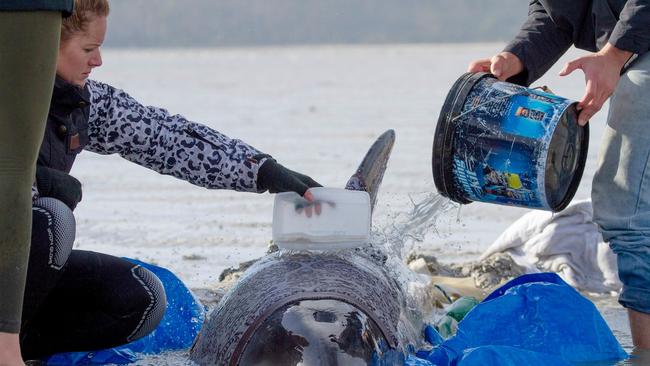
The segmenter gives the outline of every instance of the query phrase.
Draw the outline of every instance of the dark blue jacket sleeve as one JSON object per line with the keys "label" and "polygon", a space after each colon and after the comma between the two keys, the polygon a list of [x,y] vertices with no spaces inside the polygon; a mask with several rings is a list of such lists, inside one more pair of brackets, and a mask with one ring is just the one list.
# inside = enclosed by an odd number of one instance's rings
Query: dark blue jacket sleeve
{"label": "dark blue jacket sleeve", "polygon": [[618,21],[610,37],[609,42],[618,48],[638,54],[642,54],[646,52],[650,49],[650,0],[628,0],[621,13]]}
{"label": "dark blue jacket sleeve", "polygon": [[505,47],[504,51],[513,53],[521,60],[524,66],[524,72],[512,77],[509,81],[528,86],[543,75],[568,49],[573,44],[572,37],[573,30],[569,22],[561,18],[554,20],[539,0],[534,0],[530,2],[528,18],[522,27],[518,35]]}
{"label": "dark blue jacket sleeve", "polygon": [[74,0],[2,0],[0,3],[0,11],[61,11],[66,16],[71,15],[73,10]]}

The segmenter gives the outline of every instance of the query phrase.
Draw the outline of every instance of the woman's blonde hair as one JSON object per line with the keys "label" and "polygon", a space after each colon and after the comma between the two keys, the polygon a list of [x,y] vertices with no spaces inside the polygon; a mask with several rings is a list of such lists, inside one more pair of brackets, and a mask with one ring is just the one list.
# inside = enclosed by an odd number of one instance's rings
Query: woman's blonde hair
{"label": "woman's blonde hair", "polygon": [[110,10],[108,0],[75,0],[74,11],[70,17],[63,19],[61,31],[61,42],[65,41],[72,37],[73,34],[77,32],[82,32],[86,30],[87,25],[93,18],[97,17],[108,16]]}

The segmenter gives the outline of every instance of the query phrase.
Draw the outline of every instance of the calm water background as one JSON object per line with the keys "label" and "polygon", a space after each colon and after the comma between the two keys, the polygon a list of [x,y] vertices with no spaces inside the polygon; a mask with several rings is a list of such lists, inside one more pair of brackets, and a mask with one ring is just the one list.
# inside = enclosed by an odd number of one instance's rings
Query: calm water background
{"label": "calm water background", "polygon": [[[444,45],[348,46],[175,50],[104,50],[104,65],[93,73],[92,78],[109,83],[128,92],[144,104],[164,107],[171,112],[208,125],[230,136],[239,138],[272,155],[283,165],[309,175],[325,186],[342,187],[376,137],[388,128],[396,130],[397,140],[378,200],[373,222],[376,227],[386,226],[401,212],[408,211],[411,199],[435,191],[431,173],[431,144],[439,111],[450,86],[465,70],[470,60],[488,56],[501,49],[503,44],[450,44]],[[209,288],[215,285],[223,269],[263,255],[271,237],[272,196],[207,190],[141,168],[118,157],[83,153],[72,173],[84,183],[84,198],[77,210],[78,226],[77,247],[137,258],[170,268],[193,288]],[[527,210],[475,202],[446,214],[416,247],[436,255],[441,262],[457,262],[476,259],[503,230]],[[573,49],[547,76],[534,85],[548,85],[556,94],[575,99],[582,97],[584,81],[581,73],[562,78],[556,76],[562,63],[583,53]],[[612,296],[593,298],[625,349],[630,350],[631,342],[625,313]],[[589,159],[576,199],[588,198],[606,113],[602,111],[592,120]]]}

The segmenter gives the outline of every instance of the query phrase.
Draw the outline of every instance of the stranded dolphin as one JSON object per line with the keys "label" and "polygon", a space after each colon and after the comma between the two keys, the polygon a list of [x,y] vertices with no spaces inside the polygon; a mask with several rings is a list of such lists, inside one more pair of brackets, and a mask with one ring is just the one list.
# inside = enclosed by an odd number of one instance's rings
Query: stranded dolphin
{"label": "stranded dolphin", "polygon": [[[410,320],[406,294],[403,285],[391,275],[386,263],[387,256],[377,248],[367,247],[337,251],[313,252],[280,251],[266,256],[249,268],[235,286],[231,288],[208,317],[191,351],[190,358],[201,365],[389,365],[403,363],[406,345],[416,342],[416,328]],[[394,131],[390,130],[379,137],[370,149],[357,171],[348,181],[346,188],[368,192],[374,205],[395,138]]]}

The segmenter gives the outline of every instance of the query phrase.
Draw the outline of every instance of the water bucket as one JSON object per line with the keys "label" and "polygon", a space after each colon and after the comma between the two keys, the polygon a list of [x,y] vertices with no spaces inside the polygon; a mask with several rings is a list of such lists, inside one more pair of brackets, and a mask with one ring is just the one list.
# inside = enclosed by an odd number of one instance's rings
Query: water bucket
{"label": "water bucket", "polygon": [[485,73],[467,73],[456,81],[445,100],[435,131],[432,162],[434,182],[439,193],[459,203],[465,204],[476,201],[556,211],[560,211],[568,205],[577,190],[586,161],[588,146],[588,126],[580,127],[577,123],[576,102],[548,93],[497,80],[493,75]]}

